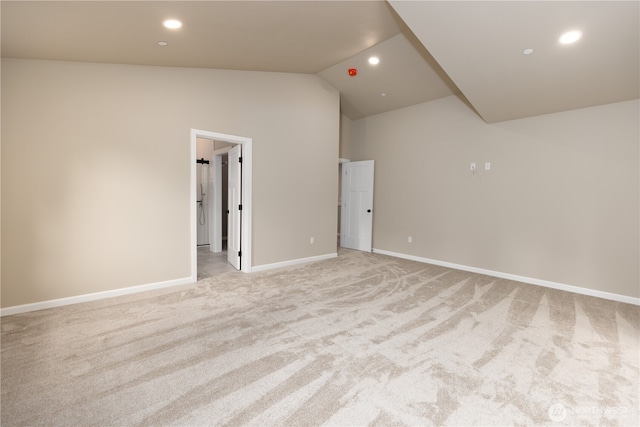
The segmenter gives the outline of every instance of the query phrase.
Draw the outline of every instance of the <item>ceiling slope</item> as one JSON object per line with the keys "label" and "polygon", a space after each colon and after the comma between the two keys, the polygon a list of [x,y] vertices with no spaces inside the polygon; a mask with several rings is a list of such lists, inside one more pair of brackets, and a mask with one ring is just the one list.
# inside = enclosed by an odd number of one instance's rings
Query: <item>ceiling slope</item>
{"label": "ceiling slope", "polygon": [[[1,5],[2,57],[165,66],[188,67],[315,74],[399,33],[401,23],[385,1],[12,1],[2,0]],[[160,24],[167,18],[178,18],[184,25],[178,30],[167,30]],[[166,41],[169,45],[160,47],[158,41]]]}
{"label": "ceiling slope", "polygon": [[[421,45],[409,31],[407,35],[402,33],[357,54],[319,73],[319,75],[339,90],[341,94],[341,109],[343,114],[352,119],[357,119],[451,95],[459,92],[453,83],[422,45]],[[367,59],[373,56],[380,58],[381,62],[376,65],[370,65]],[[355,68],[359,71],[356,77],[350,77],[346,71],[351,68]]]}
{"label": "ceiling slope", "polygon": [[[639,2],[635,1],[465,1],[406,1],[390,0],[390,4],[427,49],[485,121],[489,123],[640,98]],[[576,29],[583,31],[583,38],[571,45],[561,45],[557,40],[563,32]],[[524,49],[535,49],[531,55],[523,55]]]}

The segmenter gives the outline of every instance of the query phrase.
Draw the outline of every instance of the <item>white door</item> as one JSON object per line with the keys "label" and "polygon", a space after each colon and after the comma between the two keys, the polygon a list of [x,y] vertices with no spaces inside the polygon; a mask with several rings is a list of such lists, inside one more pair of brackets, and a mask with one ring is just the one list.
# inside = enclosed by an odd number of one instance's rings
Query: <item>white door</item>
{"label": "white door", "polygon": [[239,144],[230,149],[228,153],[228,193],[227,254],[228,262],[233,265],[236,269],[241,270],[241,237],[240,233],[241,227],[241,206],[242,202],[241,191],[241,145]]}
{"label": "white door", "polygon": [[373,207],[374,173],[374,160],[342,163],[342,191],[340,240],[342,247],[366,251],[372,251],[372,229]]}

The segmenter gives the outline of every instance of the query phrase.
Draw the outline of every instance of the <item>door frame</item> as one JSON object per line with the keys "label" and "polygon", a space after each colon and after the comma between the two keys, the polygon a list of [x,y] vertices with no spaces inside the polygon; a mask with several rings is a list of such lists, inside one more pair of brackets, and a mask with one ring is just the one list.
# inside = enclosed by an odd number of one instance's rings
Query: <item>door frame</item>
{"label": "door frame", "polygon": [[252,268],[252,206],[251,202],[252,198],[252,138],[197,129],[192,128],[190,140],[190,232],[190,252],[191,278],[192,282],[197,282],[197,208],[196,203],[197,199],[196,192],[196,138],[201,138],[237,144],[242,144],[242,193],[241,197],[242,201],[241,241],[243,257],[242,272],[250,273]]}
{"label": "door frame", "polygon": [[241,237],[242,211],[242,145],[234,144],[228,154],[228,167],[227,198],[228,202],[227,209],[227,259],[228,263],[238,270],[241,270],[243,260],[241,255],[242,247]]}

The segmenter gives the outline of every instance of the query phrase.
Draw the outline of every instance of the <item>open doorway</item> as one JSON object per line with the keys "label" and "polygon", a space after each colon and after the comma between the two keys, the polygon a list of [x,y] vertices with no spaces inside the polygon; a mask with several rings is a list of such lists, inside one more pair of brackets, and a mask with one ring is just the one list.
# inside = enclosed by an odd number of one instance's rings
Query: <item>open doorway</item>
{"label": "open doorway", "polygon": [[196,138],[196,176],[197,232],[197,279],[200,280],[223,273],[237,270],[236,266],[232,265],[228,262],[227,246],[228,176],[228,155],[226,151],[236,145],[228,143],[202,138]]}
{"label": "open doorway", "polygon": [[[242,163],[241,168],[236,167],[237,177],[233,206],[229,207],[230,215],[235,215],[233,221],[229,221],[229,235],[233,234],[236,243],[230,244],[235,260],[229,259],[237,268],[244,272],[251,272],[251,224],[252,206],[251,202],[252,186],[252,142],[251,138],[193,129],[191,129],[191,252],[191,277],[194,282],[198,279],[198,257],[205,252],[222,252],[222,220],[226,213],[222,211],[222,175],[223,158],[228,152],[239,153],[235,160]],[[198,140],[206,142],[210,141],[210,158],[206,159],[198,149]],[[208,225],[206,230],[201,223]],[[203,162],[209,160],[208,164]]]}
{"label": "open doorway", "polygon": [[226,155],[221,156],[213,153],[229,144],[212,140],[203,138],[196,138],[196,183],[197,225],[197,245],[199,249],[209,249],[213,252],[219,252],[224,249],[219,241],[222,236],[222,242],[226,236],[226,223],[220,223],[220,217],[224,220],[226,216],[214,211],[214,206],[222,204],[223,209],[225,208],[226,186]]}
{"label": "open doorway", "polygon": [[197,137],[196,144],[196,173],[197,233],[197,244],[199,249],[203,248],[218,253],[226,250],[226,242],[228,231],[227,227],[228,195],[228,153],[230,149],[239,145]]}

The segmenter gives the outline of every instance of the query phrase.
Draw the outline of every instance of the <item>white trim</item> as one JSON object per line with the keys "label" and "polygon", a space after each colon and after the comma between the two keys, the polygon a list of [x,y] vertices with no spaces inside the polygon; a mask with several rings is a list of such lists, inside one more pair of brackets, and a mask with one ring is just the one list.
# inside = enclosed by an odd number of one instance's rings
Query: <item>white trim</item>
{"label": "white trim", "polygon": [[0,309],[0,317],[52,308],[104,299],[165,288],[175,286],[194,283],[190,277],[136,286],[117,289],[75,296],[45,301],[34,303],[8,307]]}
{"label": "white trim", "polygon": [[242,271],[246,273],[252,272],[252,182],[252,140],[249,138],[245,138],[249,141],[242,144],[242,157],[243,161],[242,172],[242,202],[243,206],[242,213],[242,232],[241,236],[242,244]]}
{"label": "white trim", "polygon": [[[640,306],[640,298],[637,298],[558,283],[505,273],[420,257],[373,248],[374,253],[396,257],[475,273],[547,287],[616,301]],[[191,277],[124,288],[76,296],[4,308],[0,308],[0,317],[58,307],[93,301],[181,285],[194,283]],[[305,263],[330,259],[337,257],[337,253],[298,259],[253,267],[251,272],[258,272]]]}
{"label": "white trim", "polygon": [[252,272],[252,229],[251,225],[252,207],[252,138],[200,130],[191,128],[191,143],[190,166],[191,174],[190,193],[190,209],[191,239],[190,243],[191,265],[191,278],[193,282],[197,282],[197,243],[196,178],[196,138],[201,138],[238,144],[242,144],[242,157],[243,161],[242,174],[242,229],[241,233],[242,245],[242,272],[248,273]]}
{"label": "white trim", "polygon": [[633,297],[585,288],[533,278],[468,266],[447,262],[398,253],[374,248],[372,252],[376,253],[420,262],[481,274],[535,285],[591,296],[621,302],[640,306],[640,298]]}
{"label": "white trim", "polygon": [[262,265],[253,267],[252,272],[260,272],[268,270],[296,265],[304,263],[312,262],[330,259],[338,257],[337,253],[328,254],[310,257],[297,259],[286,261],[269,264]]}
{"label": "white trim", "polygon": [[[191,253],[190,258],[190,280],[194,282],[197,281],[197,221],[192,220],[197,217],[197,211],[196,202],[197,198],[196,194],[197,178],[197,168],[192,164],[190,168],[190,220],[190,250],[196,254]],[[196,129],[191,129],[190,156],[190,163],[194,163],[197,154],[196,150],[197,142],[196,142],[198,135]]]}

